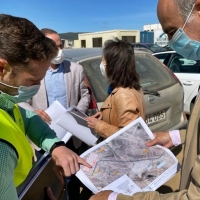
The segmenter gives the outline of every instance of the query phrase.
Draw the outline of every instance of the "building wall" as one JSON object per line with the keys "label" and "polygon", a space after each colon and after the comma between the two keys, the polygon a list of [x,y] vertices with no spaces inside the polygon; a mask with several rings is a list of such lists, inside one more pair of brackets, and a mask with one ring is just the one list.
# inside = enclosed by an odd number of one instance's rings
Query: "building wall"
{"label": "building wall", "polygon": [[149,33],[153,32],[154,36],[153,43],[158,44],[160,46],[166,46],[168,43],[168,38],[166,34],[165,35],[160,24],[148,24],[150,25],[145,25],[143,26],[143,30],[149,32]]}
{"label": "building wall", "polygon": [[102,48],[106,40],[113,39],[116,37],[120,39],[124,38],[131,39],[127,37],[131,36],[132,38],[132,36],[135,37],[135,42],[139,42],[140,40],[140,31],[138,30],[112,30],[110,31],[97,32],[91,33],[79,34],[79,39],[75,41],[74,42],[74,47],[77,48],[90,48],[94,47],[93,40],[95,38],[102,38],[97,42],[101,42],[101,43]]}
{"label": "building wall", "polygon": [[79,40],[74,40],[74,47],[72,48],[81,48],[81,41]]}
{"label": "building wall", "polygon": [[73,47],[74,43],[74,41],[70,41],[65,39],[61,39],[62,45],[64,49],[71,48]]}
{"label": "building wall", "polygon": [[166,46],[168,43],[168,38],[166,34],[164,34],[163,30],[154,30],[154,43],[160,46]]}
{"label": "building wall", "polygon": [[140,34],[140,43],[154,43],[154,32],[145,31],[141,31]]}

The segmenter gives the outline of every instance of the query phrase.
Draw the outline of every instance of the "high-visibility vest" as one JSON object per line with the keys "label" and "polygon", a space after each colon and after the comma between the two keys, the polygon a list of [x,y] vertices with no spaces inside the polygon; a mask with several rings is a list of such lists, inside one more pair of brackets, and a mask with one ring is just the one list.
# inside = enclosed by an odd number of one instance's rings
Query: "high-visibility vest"
{"label": "high-visibility vest", "polygon": [[15,107],[13,111],[15,120],[15,122],[7,112],[1,109],[0,110],[0,139],[6,141],[16,150],[18,158],[18,162],[16,167],[14,171],[14,183],[16,187],[20,185],[25,179],[30,171],[32,167],[32,163],[33,151],[29,143],[27,137],[26,139],[24,124],[20,111],[17,105],[15,103]]}

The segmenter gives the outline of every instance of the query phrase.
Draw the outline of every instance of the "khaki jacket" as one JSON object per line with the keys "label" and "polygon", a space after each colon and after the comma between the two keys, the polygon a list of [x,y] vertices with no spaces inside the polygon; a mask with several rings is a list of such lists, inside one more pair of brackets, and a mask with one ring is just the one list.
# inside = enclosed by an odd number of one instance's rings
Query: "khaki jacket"
{"label": "khaki jacket", "polygon": [[101,136],[105,138],[109,137],[111,135],[131,122],[137,118],[141,116],[144,120],[145,118],[145,106],[143,93],[144,92],[135,90],[136,89],[122,88],[121,87],[113,90],[111,94],[108,97],[103,104],[101,108],[101,111],[103,116],[103,120],[99,121],[96,125],[95,127],[95,131]]}
{"label": "khaki jacket", "polygon": [[137,193],[132,196],[118,195],[117,200],[199,200],[200,198],[200,154],[199,156],[200,150],[199,140],[200,138],[200,97],[199,97],[196,102],[193,109],[188,126],[187,131],[182,130],[181,133],[181,139],[184,139],[184,134],[186,133],[185,145],[183,162],[181,174],[180,191],[181,192],[175,192],[167,194],[160,194],[157,192],[153,192]]}

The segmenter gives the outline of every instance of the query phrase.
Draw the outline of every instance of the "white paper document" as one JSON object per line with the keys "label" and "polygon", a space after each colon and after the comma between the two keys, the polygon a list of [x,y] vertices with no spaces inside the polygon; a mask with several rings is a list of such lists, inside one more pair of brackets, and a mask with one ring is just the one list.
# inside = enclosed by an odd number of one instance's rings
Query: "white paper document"
{"label": "white paper document", "polygon": [[90,146],[94,145],[98,138],[96,133],[95,133],[93,129],[89,128],[87,124],[86,117],[88,117],[86,114],[79,110],[74,106],[71,106],[64,114],[60,116],[56,123],[58,125],[64,129],[71,133],[78,138]]}
{"label": "white paper document", "polygon": [[72,136],[73,135],[69,132],[68,132],[64,129],[58,125],[57,126],[56,122],[60,117],[62,115],[66,113],[67,111],[58,101],[54,101],[45,111],[50,117],[52,121],[51,120],[50,128],[54,130],[55,131],[58,138],[66,143]]}
{"label": "white paper document", "polygon": [[141,117],[140,117],[129,124],[108,138],[82,154],[81,157],[85,159],[92,167],[91,169],[84,166],[83,165],[76,175],[92,192],[96,193],[102,190],[112,190],[116,192],[131,195],[140,191],[153,191],[155,190],[175,175],[179,167],[178,161],[170,150],[158,145],[152,147],[148,147],[144,144],[155,137],[153,134]]}

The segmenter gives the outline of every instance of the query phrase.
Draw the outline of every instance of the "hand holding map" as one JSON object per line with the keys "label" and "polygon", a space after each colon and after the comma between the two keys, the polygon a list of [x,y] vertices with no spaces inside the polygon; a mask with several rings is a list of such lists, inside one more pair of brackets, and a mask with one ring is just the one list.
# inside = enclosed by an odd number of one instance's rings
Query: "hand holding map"
{"label": "hand holding map", "polygon": [[102,190],[111,190],[128,195],[132,195],[136,192],[143,191],[151,191],[155,190],[171,178],[177,171],[179,165],[177,160],[170,150],[158,145],[152,147],[148,147],[144,144],[155,137],[145,123],[141,118],[139,118],[134,121],[105,140],[87,151],[80,156],[93,166],[91,169],[81,166],[81,170],[76,175],[89,189],[96,193]]}

